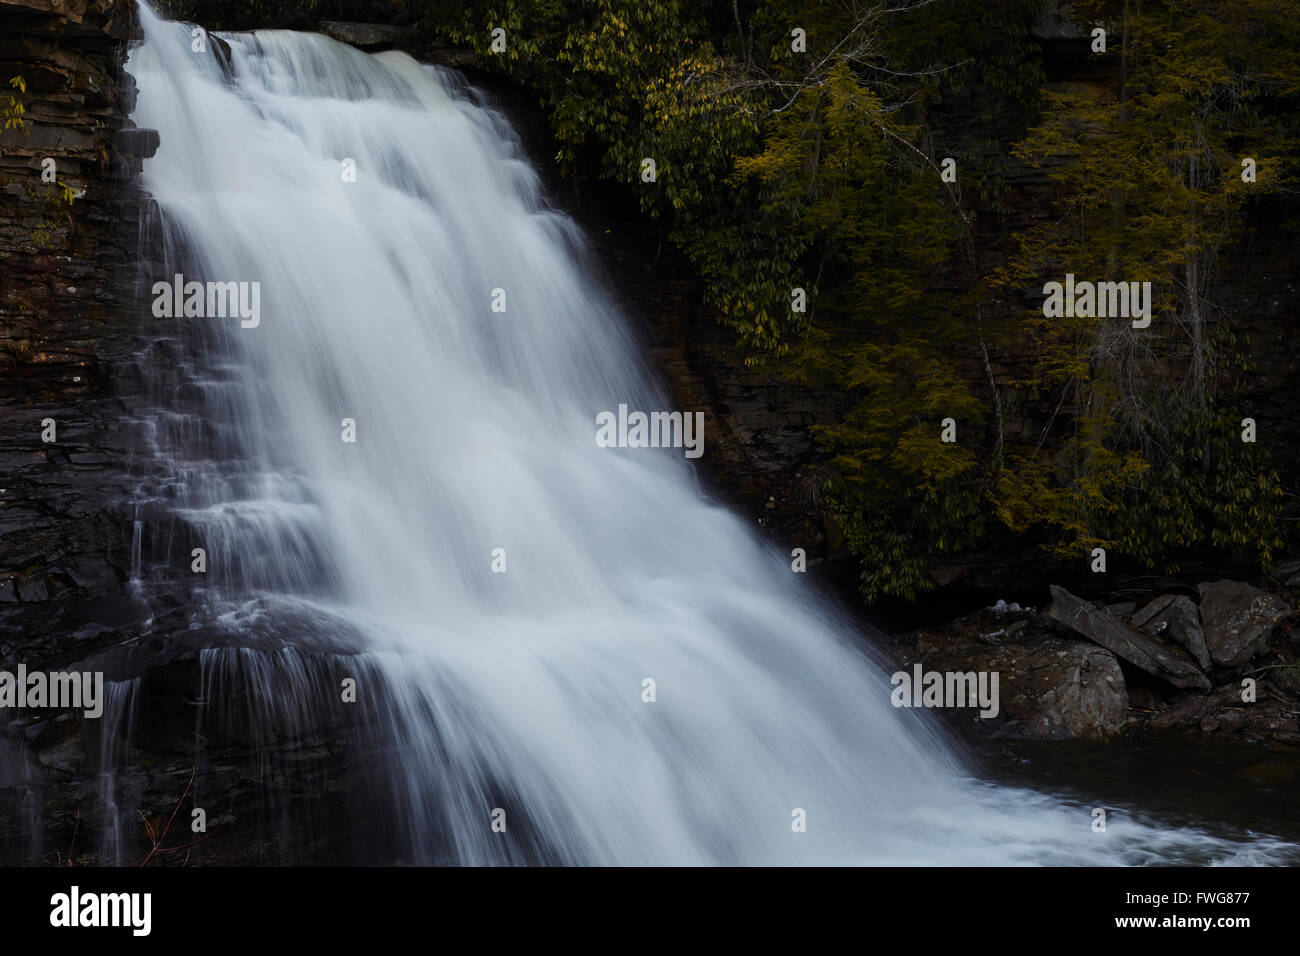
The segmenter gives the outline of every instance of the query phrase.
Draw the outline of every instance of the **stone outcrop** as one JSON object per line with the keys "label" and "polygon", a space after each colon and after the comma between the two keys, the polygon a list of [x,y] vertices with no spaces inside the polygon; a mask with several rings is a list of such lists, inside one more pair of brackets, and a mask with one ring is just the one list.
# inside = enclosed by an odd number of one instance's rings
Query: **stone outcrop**
{"label": "stone outcrop", "polygon": [[1200,615],[1210,656],[1215,664],[1228,668],[1239,667],[1264,650],[1277,623],[1291,613],[1289,606],[1281,598],[1241,582],[1229,581],[1203,582],[1198,588],[1201,594]]}
{"label": "stone outcrop", "polygon": [[1051,588],[1053,603],[1046,613],[1051,618],[1070,630],[1105,648],[1126,662],[1176,687],[1210,689],[1210,681],[1194,664],[1180,657],[1169,648],[1129,627],[1114,615],[1098,609],[1054,584]]}
{"label": "stone outcrop", "polygon": [[[104,670],[106,680],[134,680],[145,734],[128,734],[113,707],[99,720],[49,709],[6,713],[0,728],[0,863],[108,862],[102,756],[131,747],[116,785],[123,801],[123,862],[139,861],[144,830],[131,822],[136,814],[170,814],[195,763],[193,709],[203,634],[190,631],[184,593],[164,595],[147,605],[130,587],[134,514],[129,505],[135,480],[127,471],[141,437],[129,420],[133,408],[145,402],[134,356],[148,340],[136,294],[142,230],[151,217],[136,184],[141,164],[158,146],[157,132],[131,127],[133,83],[122,68],[134,29],[133,4],[114,0],[0,0],[0,105],[11,95],[22,105],[21,124],[0,134],[0,526],[0,670]],[[240,819],[197,852],[196,860],[281,861],[280,844],[302,859],[345,859],[332,851],[308,852],[309,833],[270,834],[258,822],[257,756],[237,730],[216,726],[206,742],[206,758],[232,769],[206,778],[216,820]],[[338,768],[354,763],[337,728],[322,725],[319,740],[293,739],[275,755],[302,770],[300,782],[280,781],[295,800],[315,802],[327,819],[339,788],[321,782],[328,767],[308,758],[327,753]]]}
{"label": "stone outcrop", "polygon": [[[134,93],[120,70],[134,25],[132,5],[111,0],[0,0],[0,105],[12,97],[22,108],[20,123],[0,133],[0,476],[0,667],[63,668],[132,637],[143,610],[125,588],[130,566],[131,520],[122,507],[127,488],[123,468],[132,444],[123,425],[122,393],[130,388],[115,372],[133,347],[136,318],[133,295],[140,200],[133,183],[141,161],[116,149]],[[8,721],[0,734],[0,861],[37,861],[14,849],[32,839],[29,813],[49,813],[51,829],[65,836],[56,807],[66,802],[69,822],[75,824],[77,801],[69,789],[40,799],[45,783],[58,787],[73,771],[93,781],[95,765],[86,763],[90,726],[68,714],[38,713]],[[30,761],[37,750],[48,750],[48,763]]]}
{"label": "stone outcrop", "polygon": [[340,21],[321,21],[320,25],[321,31],[330,37],[365,50],[377,50],[391,48],[412,37],[413,30],[409,27],[372,23],[360,23]]}
{"label": "stone outcrop", "polygon": [[[972,711],[952,708],[940,711],[958,727],[978,738],[1037,740],[1074,738],[1105,739],[1123,733],[1191,731],[1252,744],[1287,748],[1300,746],[1300,634],[1283,598],[1235,581],[1204,583],[1199,590],[1212,601],[1198,608],[1187,594],[1164,594],[1133,611],[1133,601],[1098,607],[1054,586],[1055,602],[1041,613],[1002,601],[984,611],[896,636],[896,661],[911,666],[920,663],[926,671],[998,673],[1001,697],[999,713],[990,719],[971,719]],[[1210,639],[1228,654],[1223,664],[1211,658]],[[1201,669],[1182,657],[1183,651],[1207,663]],[[1250,648],[1250,657],[1242,659],[1232,648]]]}
{"label": "stone outcrop", "polygon": [[1045,636],[1031,643],[971,647],[944,657],[944,670],[998,672],[1000,712],[991,727],[990,736],[1035,740],[1110,738],[1122,730],[1128,720],[1128,701],[1123,674],[1114,656],[1104,649],[1080,642]]}
{"label": "stone outcrop", "polygon": [[[20,123],[0,134],[0,475],[0,606],[19,604],[0,620],[4,631],[32,630],[25,622],[76,607],[72,618],[88,613],[96,599],[110,605],[129,568],[130,521],[111,507],[122,494],[129,442],[122,430],[121,390],[113,369],[132,351],[137,320],[133,295],[141,200],[133,184],[141,159],[118,151],[119,138],[134,134],[127,117],[134,89],[122,76],[121,65],[133,26],[131,5],[110,0],[0,0],[0,82],[22,107]],[[8,81],[20,76],[26,91]]]}
{"label": "stone outcrop", "polygon": [[1202,671],[1211,667],[1211,658],[1206,643],[1197,606],[1186,595],[1160,595],[1132,616],[1132,625],[1150,636],[1173,641],[1188,651]]}
{"label": "stone outcrop", "polygon": [[[0,86],[22,106],[21,124],[0,134],[0,475],[0,602],[43,602],[64,591],[115,586],[125,574],[130,524],[104,514],[126,452],[111,369],[131,349],[136,318],[132,306],[139,199],[132,182],[140,161],[116,150],[117,137],[127,128],[132,86],[121,81],[120,67],[132,28],[131,5],[105,0],[0,0]],[[51,421],[56,441],[41,441]],[[9,81],[21,76],[26,92]]]}
{"label": "stone outcrop", "polygon": [[1125,677],[1115,656],[1103,647],[1055,634],[1047,621],[1031,609],[998,610],[986,610],[949,623],[899,636],[897,660],[906,666],[921,664],[926,671],[998,674],[999,711],[995,717],[977,717],[974,710],[943,712],[977,737],[1031,740],[1107,739],[1121,732],[1131,720]]}

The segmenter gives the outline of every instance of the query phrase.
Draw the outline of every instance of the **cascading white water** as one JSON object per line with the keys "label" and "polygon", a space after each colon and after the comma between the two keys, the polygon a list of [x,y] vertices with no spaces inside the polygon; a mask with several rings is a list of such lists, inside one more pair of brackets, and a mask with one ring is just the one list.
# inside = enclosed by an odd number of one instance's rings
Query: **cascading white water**
{"label": "cascading white water", "polygon": [[[1103,838],[1091,832],[1089,809],[971,780],[939,733],[916,714],[890,707],[888,674],[854,643],[853,631],[733,515],[704,501],[680,450],[598,448],[597,412],[671,407],[641,367],[617,309],[583,269],[583,239],[571,221],[548,209],[510,126],[448,74],[399,54],[365,55],[322,36],[282,32],[229,35],[230,65],[191,49],[191,30],[141,10],[145,37],[126,67],[139,84],[136,124],[161,131],[161,149],[144,166],[143,185],[158,202],[173,249],[183,249],[189,279],[261,283],[261,324],[241,329],[238,318],[152,318],[158,337],[209,335],[204,367],[190,371],[214,418],[154,427],[159,454],[172,456],[165,498],[210,554],[204,609],[233,634],[294,633],[349,649],[362,696],[371,695],[372,723],[400,752],[389,771],[413,860],[492,864],[521,858],[490,826],[494,807],[526,825],[539,858],[578,863],[1085,863],[1265,859],[1272,850],[1117,818]],[[250,705],[308,719],[327,702],[298,697],[322,692],[289,637],[263,648],[204,651],[205,680],[214,686],[240,672],[261,697]],[[807,811],[807,832],[792,832],[793,809]],[[657,701],[642,702],[642,679],[656,681]],[[343,419],[355,420],[356,443],[342,441]],[[495,548],[505,549],[506,573],[491,570]],[[344,159],[355,160],[355,183],[341,176]],[[491,308],[499,288],[507,310]]]}

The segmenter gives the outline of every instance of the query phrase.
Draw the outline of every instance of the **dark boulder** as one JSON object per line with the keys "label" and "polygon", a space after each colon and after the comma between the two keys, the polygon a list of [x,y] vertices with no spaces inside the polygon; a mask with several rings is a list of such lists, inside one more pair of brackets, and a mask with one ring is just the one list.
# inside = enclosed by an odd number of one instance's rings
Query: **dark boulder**
{"label": "dark boulder", "polygon": [[321,31],[332,38],[362,49],[371,50],[389,48],[410,37],[413,31],[409,28],[384,24],[337,21],[322,21],[320,25]]}
{"label": "dark boulder", "polygon": [[1171,649],[1130,627],[1114,616],[1071,594],[1054,584],[1051,588],[1054,602],[1046,611],[1047,616],[1070,630],[1107,649],[1126,662],[1176,687],[1210,690],[1210,680],[1192,663],[1175,654]]}
{"label": "dark boulder", "polygon": [[1229,668],[1238,667],[1264,651],[1277,623],[1292,613],[1290,607],[1279,597],[1241,582],[1222,580],[1198,585],[1201,595],[1200,616],[1206,642],[1213,664]]}
{"label": "dark boulder", "polygon": [[1188,651],[1202,670],[1208,670],[1211,665],[1211,658],[1205,639],[1197,606],[1185,595],[1161,595],[1150,602],[1132,617],[1131,625],[1150,636],[1175,642]]}

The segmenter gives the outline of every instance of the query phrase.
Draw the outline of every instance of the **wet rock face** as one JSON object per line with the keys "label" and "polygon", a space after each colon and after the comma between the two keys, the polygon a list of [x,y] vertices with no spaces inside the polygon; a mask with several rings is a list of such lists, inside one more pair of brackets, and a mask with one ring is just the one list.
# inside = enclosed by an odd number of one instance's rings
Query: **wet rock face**
{"label": "wet rock face", "polygon": [[[140,449],[140,434],[130,415],[145,400],[135,358],[149,332],[136,290],[145,202],[135,186],[141,160],[157,147],[157,133],[133,129],[127,116],[135,89],[122,67],[133,28],[133,4],[114,0],[0,0],[0,88],[23,104],[22,126],[0,133],[0,670],[104,671],[107,680],[138,679],[140,699],[157,703],[144,716],[149,740],[175,743],[145,755],[122,778],[119,794],[128,842],[122,861],[138,850],[133,814],[170,812],[194,763],[195,648],[174,644],[189,622],[174,611],[185,606],[184,592],[146,603],[128,586],[133,548],[132,477],[125,471]],[[100,772],[124,731],[107,716],[92,720],[64,710],[5,711],[0,722],[0,863],[54,863],[71,855],[84,862],[109,861]],[[245,821],[257,820],[248,754],[214,734],[212,757],[240,770],[207,782],[212,801]],[[227,829],[222,851],[231,859],[263,859],[255,829]],[[310,799],[306,782],[295,799]],[[25,92],[8,81],[22,76]]]}
{"label": "wet rock face", "polygon": [[[30,399],[34,393],[60,393],[68,397],[81,397],[103,387],[103,337],[122,316],[122,290],[130,288],[133,237],[126,225],[135,223],[122,182],[129,182],[131,170],[113,151],[113,135],[129,123],[124,115],[131,89],[120,82],[120,64],[131,28],[131,5],[102,0],[66,4],[53,0],[0,1],[0,85],[22,105],[21,126],[0,132],[0,361],[4,364],[0,400]],[[62,196],[64,185],[79,194],[70,204]],[[9,83],[21,76],[26,92]]]}
{"label": "wet rock face", "polygon": [[[139,199],[132,184],[135,165],[114,151],[114,138],[128,124],[125,114],[132,87],[122,80],[120,67],[132,26],[131,6],[104,0],[0,0],[0,103],[12,95],[23,105],[22,126],[0,132],[0,668],[77,669],[78,661],[133,637],[144,609],[124,589],[130,566],[131,522],[121,506],[128,487],[121,466],[134,442],[123,424],[121,396],[131,384],[116,377],[113,368],[129,353],[136,323],[133,295]],[[94,780],[97,755],[89,743],[96,721],[58,711],[6,713],[0,724],[0,862],[53,862],[41,830],[67,805],[70,825],[76,826],[77,793]],[[26,91],[10,84],[11,77],[21,77]]]}
{"label": "wet rock face", "polygon": [[[131,29],[130,6],[106,0],[0,0],[0,84],[23,105],[22,125],[0,134],[0,443],[0,606],[72,602],[116,588],[124,580],[129,548],[129,525],[104,507],[121,489],[120,466],[130,442],[119,424],[122,416],[110,368],[129,351],[136,318],[132,305],[138,201],[131,182],[136,166],[114,152],[114,136],[128,124],[123,109],[131,87],[121,82],[120,65]],[[22,77],[26,92],[10,85],[11,77]],[[15,625],[11,616],[0,618],[7,631]]]}
{"label": "wet rock face", "polygon": [[[22,104],[21,126],[0,133],[0,571],[0,610],[33,612],[0,615],[4,630],[42,628],[53,604],[77,608],[74,617],[85,612],[85,600],[116,590],[125,578],[129,555],[129,522],[106,507],[122,493],[120,466],[132,441],[122,428],[121,381],[114,382],[113,366],[129,353],[137,320],[133,301],[139,202],[132,180],[138,165],[114,151],[114,139],[128,124],[124,114],[131,87],[121,79],[120,65],[131,29],[130,6],[105,0],[66,3],[59,0],[0,0],[0,84]],[[21,77],[27,91],[10,85],[11,77]]]}
{"label": "wet rock face", "polygon": [[[67,712],[42,714],[0,738],[0,864],[153,865],[238,864],[379,864],[401,859],[399,835],[389,819],[394,800],[384,790],[381,769],[396,759],[391,743],[363,733],[364,713],[338,709],[334,719],[314,719],[309,727],[292,719],[287,706],[253,723],[257,691],[236,679],[201,677],[198,650],[152,669],[136,683],[111,694],[103,718],[89,721]],[[338,663],[323,657],[313,675],[332,682]],[[358,839],[357,821],[371,821],[367,840]],[[204,830],[193,830],[193,810],[203,810]],[[196,691],[201,685],[206,692],[196,720]]]}

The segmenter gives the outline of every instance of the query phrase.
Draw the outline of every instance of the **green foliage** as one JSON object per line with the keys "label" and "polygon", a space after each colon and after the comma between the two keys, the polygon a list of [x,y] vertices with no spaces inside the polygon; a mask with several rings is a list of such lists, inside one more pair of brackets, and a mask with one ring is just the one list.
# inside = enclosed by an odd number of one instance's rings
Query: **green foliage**
{"label": "green foliage", "polygon": [[[726,175],[732,157],[752,141],[757,127],[742,110],[743,100],[727,88],[724,62],[701,36],[702,24],[677,0],[646,2],[599,0],[581,4],[508,0],[504,3],[470,4],[456,21],[446,22],[435,9],[426,22],[447,41],[471,47],[487,68],[495,68],[536,89],[546,110],[557,145],[556,162],[565,174],[581,175],[590,164],[595,175],[630,185],[650,218],[669,216],[699,205],[712,187]],[[646,158],[655,161],[655,181],[643,181],[642,168]],[[494,48],[494,30],[504,30],[504,50]]]}
{"label": "green foliage", "polygon": [[[1049,94],[1042,122],[1015,148],[1019,158],[1047,169],[1062,191],[1057,216],[1019,237],[1020,253],[996,279],[1005,289],[1067,271],[1096,280],[1149,280],[1153,285],[1153,323],[1137,334],[1116,319],[1024,317],[1042,361],[1032,384],[1059,393],[1077,428],[1047,448],[1018,451],[998,480],[998,515],[1015,531],[1039,522],[1055,532],[1057,550],[1081,554],[1099,544],[1113,547],[1149,566],[1175,567],[1179,550],[1202,546],[1252,554],[1265,564],[1281,544],[1279,519],[1282,492],[1262,447],[1242,443],[1232,423],[1242,419],[1232,394],[1222,394],[1219,382],[1231,369],[1240,381],[1244,354],[1227,317],[1207,295],[1221,252],[1239,237],[1249,205],[1287,189],[1295,181],[1293,103],[1300,80],[1300,66],[1273,45],[1279,36],[1297,37],[1282,7],[1268,0],[1230,3],[1173,2],[1129,10],[1127,23],[1111,23],[1111,34],[1129,38],[1113,55],[1124,57],[1124,79],[1116,91],[1092,88]],[[1257,182],[1242,182],[1242,156],[1257,160]],[[1095,3],[1084,14],[1102,19],[1111,7]]]}
{"label": "green foliage", "polygon": [[815,428],[815,434],[833,450],[832,469],[822,493],[844,530],[849,549],[861,560],[861,587],[868,601],[887,594],[911,599],[931,586],[926,573],[934,556],[972,546],[983,533],[984,494],[975,453],[969,443],[940,442],[940,422],[954,417],[959,431],[972,429],[982,411],[966,385],[921,334],[910,334],[888,344],[867,344],[855,349],[823,350],[818,359],[839,366],[822,371],[840,375],[854,388],[860,400],[839,424]]}
{"label": "green foliage", "polygon": [[[1038,0],[899,4],[879,7],[813,0],[691,6],[683,0],[595,0],[575,11],[553,0],[497,0],[472,6],[442,33],[536,90],[550,117],[563,170],[626,182],[650,217],[663,219],[706,283],[708,297],[752,364],[768,364],[797,381],[844,391],[846,413],[814,431],[832,455],[823,497],[861,562],[864,593],[916,596],[934,555],[974,545],[991,517],[1014,531],[1040,534],[1061,555],[1105,545],[1153,565],[1190,546],[1251,547],[1265,560],[1277,547],[1278,484],[1261,451],[1223,443],[1236,404],[1217,384],[1242,352],[1204,292],[1249,203],[1289,182],[1295,126],[1278,107],[1296,94],[1295,29],[1276,0],[1147,3],[1140,10],[1109,3],[1080,3],[1080,23],[1107,23],[1122,82],[1049,91],[1033,25],[1042,11]],[[984,321],[999,301],[1067,270],[1094,280],[1152,281],[1156,314],[1144,338],[1097,318],[1045,320],[1038,305],[1021,316]],[[1008,240],[1019,253],[997,269],[982,266],[971,243],[971,206],[1009,214],[1007,176],[1015,162],[1043,167],[1058,187],[1058,215]],[[999,409],[1049,394],[1060,407],[1056,428],[1028,447],[975,397],[972,369],[959,356],[988,355],[986,334],[1041,357],[1030,374],[997,387]],[[936,113],[976,105],[975,134],[958,151],[935,143]],[[1255,157],[1264,189],[1252,189],[1236,175],[1242,154]],[[942,183],[936,163],[949,154],[959,162],[961,186]],[[956,446],[938,441],[939,420],[957,419],[964,439]],[[976,294],[958,300],[943,277],[961,274]],[[507,53],[490,51],[492,27],[507,30]],[[807,30],[807,52],[791,50],[790,30]],[[640,181],[643,158],[655,159],[656,182]],[[791,308],[795,289],[805,290],[807,311]],[[1021,137],[1011,157],[1002,139],[1010,130]]]}
{"label": "green foliage", "polygon": [[1150,567],[1161,565],[1170,574],[1179,568],[1171,556],[1178,549],[1208,545],[1239,556],[1257,558],[1264,567],[1269,566],[1277,549],[1283,545],[1281,514],[1283,492],[1278,477],[1261,445],[1240,441],[1240,415],[1212,411],[1206,435],[1181,434],[1162,464],[1125,491],[1108,525],[1121,550]]}
{"label": "green foliage", "polygon": [[[60,181],[55,183],[56,191],[28,185],[25,191],[28,199],[41,204],[46,211],[41,223],[33,229],[32,239],[37,248],[51,248],[54,244],[54,236],[58,226],[58,207],[72,204],[78,196],[74,188]],[[4,118],[3,130],[16,129],[24,135],[30,135],[30,127],[25,119],[26,113],[25,104],[13,93],[5,95],[7,101],[0,110]],[[23,76],[19,75],[9,79],[9,86],[21,96],[27,93],[26,81]]]}
{"label": "green foliage", "polygon": [[42,221],[32,230],[32,242],[38,249],[51,250],[56,247],[60,228],[66,226],[70,228],[74,225],[68,207],[72,206],[78,195],[76,188],[57,180],[54,184],[28,185],[25,190],[27,200],[40,204],[42,212]]}
{"label": "green foliage", "polygon": [[243,0],[159,0],[155,5],[161,14],[167,18],[200,24],[210,30],[243,30],[292,26],[313,29],[319,20],[380,20],[404,9],[401,0],[374,0],[364,15],[359,14],[355,0]]}
{"label": "green foliage", "polygon": [[982,125],[1001,118],[1024,119],[1039,106],[1046,77],[1039,43],[1031,32],[1042,11],[1042,0],[1004,0],[998,3],[975,3],[963,1],[922,5],[908,19],[904,29],[890,31],[882,37],[890,62],[901,62],[906,76],[912,77],[908,92],[918,93],[931,108],[947,100],[969,99],[976,90],[987,98],[988,104],[977,118]]}
{"label": "green foliage", "polygon": [[[23,102],[17,97],[11,93],[6,95],[6,103],[0,111],[3,115],[4,123],[0,129],[7,130],[12,128],[21,131],[24,135],[28,135],[30,131],[25,122],[24,117],[26,111]],[[19,75],[11,78],[9,82],[10,88],[17,89],[20,94],[26,94],[26,84],[23,76]]]}

